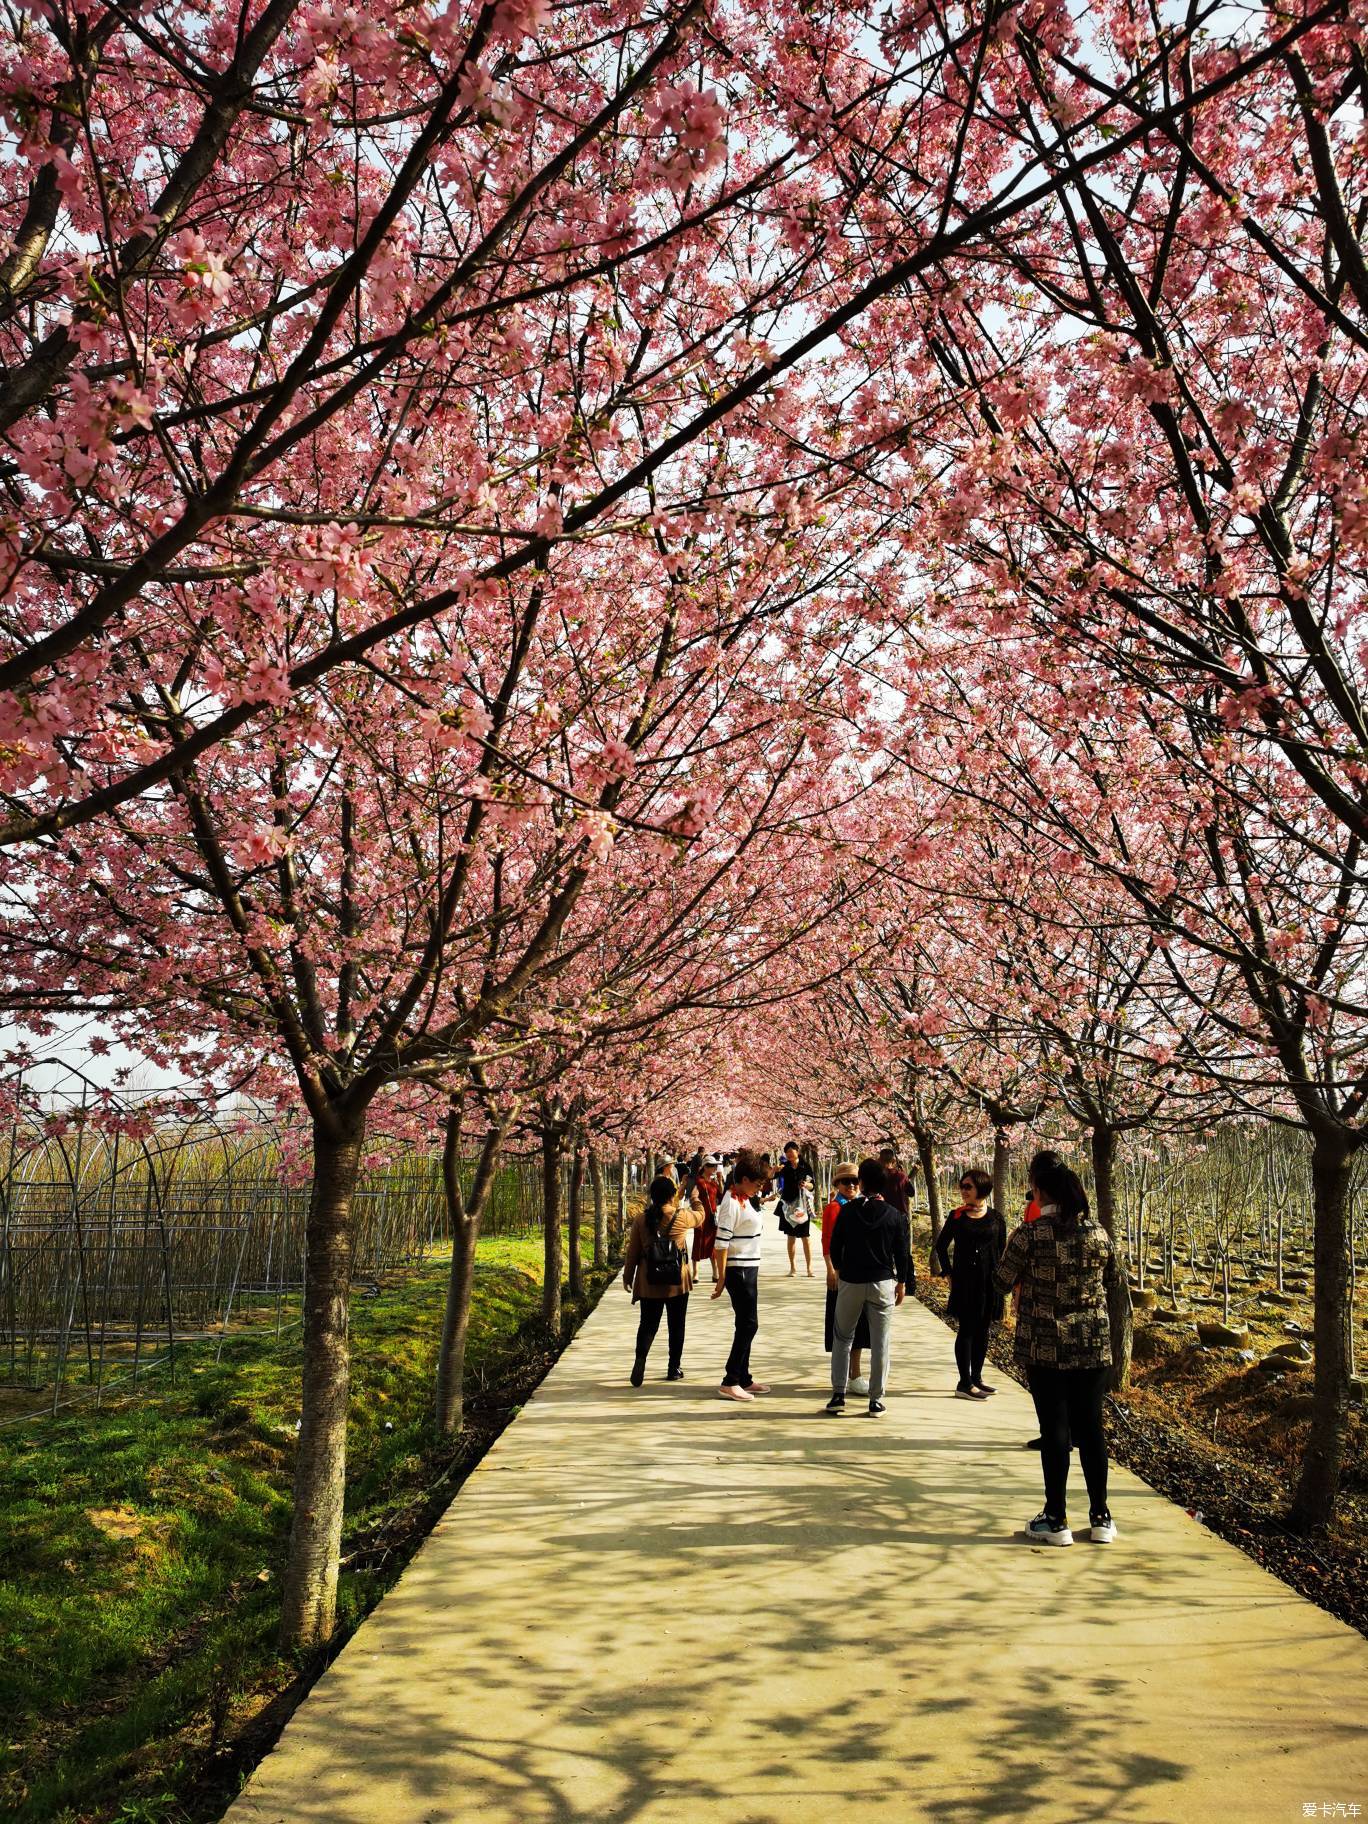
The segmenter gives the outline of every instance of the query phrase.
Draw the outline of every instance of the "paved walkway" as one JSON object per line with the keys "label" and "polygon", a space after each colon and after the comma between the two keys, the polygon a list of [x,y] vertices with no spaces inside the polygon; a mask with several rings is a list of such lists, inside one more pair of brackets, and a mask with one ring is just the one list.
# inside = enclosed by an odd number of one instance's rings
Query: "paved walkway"
{"label": "paved walkway", "polygon": [[645,1388],[628,1388],[634,1313],[618,1285],[466,1485],[403,1578],[317,1686],[229,1814],[230,1824],[600,1824],[812,1824],[1013,1819],[1285,1824],[1309,1806],[1368,1809],[1368,1641],[1303,1600],[1130,1475],[1116,1474],[1112,1503],[1122,1535],[1115,1547],[1031,1548],[1011,1535],[1039,1506],[1038,1459],[1020,1446],[1033,1429],[1027,1396],[1008,1381],[986,1406],[954,1401],[950,1332],[910,1301],[897,1316],[888,1416],[824,1421],[823,1282],[783,1278],[778,1236],[770,1234],[755,1364],[776,1391],[753,1407],[728,1407],[712,1396],[730,1331],[727,1301],[691,1300],[685,1383],[665,1384],[663,1326]]}

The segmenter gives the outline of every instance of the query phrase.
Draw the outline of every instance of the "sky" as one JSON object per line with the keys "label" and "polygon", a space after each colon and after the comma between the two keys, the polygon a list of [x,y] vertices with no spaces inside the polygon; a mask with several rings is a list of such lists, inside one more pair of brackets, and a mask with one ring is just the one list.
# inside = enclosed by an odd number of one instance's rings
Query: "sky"
{"label": "sky", "polygon": [[108,1054],[101,1056],[91,1050],[90,1041],[104,1030],[98,1019],[76,1015],[55,1016],[55,1032],[40,1038],[10,1020],[0,1021],[0,1055],[7,1055],[22,1045],[41,1061],[24,1072],[24,1082],[52,1101],[79,1100],[83,1082],[96,1087],[112,1086],[121,1070],[131,1069],[134,1073],[128,1087],[135,1095],[175,1090],[183,1081],[176,1073],[157,1068],[120,1045],[111,1044]]}

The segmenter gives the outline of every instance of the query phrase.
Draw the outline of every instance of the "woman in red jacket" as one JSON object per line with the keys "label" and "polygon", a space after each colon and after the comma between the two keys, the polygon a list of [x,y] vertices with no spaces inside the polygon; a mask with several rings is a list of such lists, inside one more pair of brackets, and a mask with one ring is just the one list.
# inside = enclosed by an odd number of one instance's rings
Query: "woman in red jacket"
{"label": "woman in red jacket", "polygon": [[690,1204],[698,1223],[693,1235],[692,1256],[695,1268],[706,1258],[712,1268],[712,1280],[716,1283],[717,1273],[714,1258],[714,1247],[716,1239],[716,1215],[722,1192],[722,1185],[719,1170],[719,1161],[716,1156],[710,1156],[702,1162],[690,1196]]}

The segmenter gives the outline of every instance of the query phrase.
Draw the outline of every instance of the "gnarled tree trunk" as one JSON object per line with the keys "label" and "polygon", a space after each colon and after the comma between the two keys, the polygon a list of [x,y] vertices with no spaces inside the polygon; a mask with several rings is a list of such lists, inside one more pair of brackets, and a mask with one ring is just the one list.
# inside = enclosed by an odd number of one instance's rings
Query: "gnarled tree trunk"
{"label": "gnarled tree trunk", "polygon": [[1289,1519],[1299,1529],[1323,1527],[1333,1518],[1340,1487],[1344,1450],[1349,1373],[1345,1323],[1349,1280],[1348,1239],[1352,1153],[1345,1135],[1332,1128],[1315,1135],[1311,1165],[1314,1211],[1314,1373],[1310,1427]]}
{"label": "gnarled tree trunk", "polygon": [[448,1113],[443,1154],[443,1181],[452,1237],[452,1257],[438,1361],[436,1385],[436,1424],[440,1432],[451,1435],[459,1431],[463,1422],[463,1380],[477,1246],[484,1209],[494,1180],[504,1127],[491,1127],[482,1143],[469,1198],[465,1198],[460,1181],[461,1110],[455,1103]]}
{"label": "gnarled tree trunk", "polygon": [[585,1171],[585,1148],[581,1142],[576,1142],[572,1155],[568,1200],[568,1257],[567,1290],[572,1300],[582,1300],[584,1295],[584,1278],[582,1256],[581,1215],[580,1209]]}
{"label": "gnarled tree trunk", "polygon": [[1007,1180],[1010,1158],[1010,1146],[1005,1129],[995,1125],[993,1133],[992,1180],[992,1195],[994,1207],[1005,1215],[1007,1204]]}
{"label": "gnarled tree trunk", "polygon": [[607,1206],[602,1159],[596,1149],[591,1149],[588,1156],[588,1164],[592,1190],[594,1219],[593,1264],[596,1271],[605,1268],[608,1260],[609,1248]]}
{"label": "gnarled tree trunk", "polygon": [[542,1128],[544,1264],[544,1279],[542,1299],[542,1320],[554,1337],[560,1335],[562,1308],[561,1282],[563,1259],[561,1220],[561,1161],[562,1139],[561,1130],[551,1122]]}
{"label": "gnarled tree trunk", "polygon": [[617,1197],[615,1246],[619,1248],[623,1247],[628,1224],[628,1162],[625,1154],[620,1154],[619,1159],[618,1192]]}
{"label": "gnarled tree trunk", "polygon": [[917,1124],[912,1130],[920,1167],[925,1185],[931,1232],[931,1246],[933,1250],[943,1222],[943,1214],[934,1139],[930,1131]]}
{"label": "gnarled tree trunk", "polygon": [[328,1642],[334,1630],[344,1503],[349,1372],[349,1308],[352,1264],[352,1202],[359,1173],[365,1114],[340,1108],[314,1123],[314,1173],[306,1233],[301,1420],[294,1480],[292,1523],[282,1590],[281,1639],[286,1649],[314,1647]]}
{"label": "gnarled tree trunk", "polygon": [[1101,1124],[1094,1126],[1091,1139],[1096,1211],[1099,1222],[1111,1239],[1119,1267],[1116,1287],[1108,1299],[1113,1362],[1108,1385],[1114,1390],[1124,1389],[1128,1383],[1133,1349],[1133,1309],[1128,1278],[1128,1262],[1124,1237],[1118,1238],[1116,1230],[1115,1168],[1117,1139],[1114,1129]]}

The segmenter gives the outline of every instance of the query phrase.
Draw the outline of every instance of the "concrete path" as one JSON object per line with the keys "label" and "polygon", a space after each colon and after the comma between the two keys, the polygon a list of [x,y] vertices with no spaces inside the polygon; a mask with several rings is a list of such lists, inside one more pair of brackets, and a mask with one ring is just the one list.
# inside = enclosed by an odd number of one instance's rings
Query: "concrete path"
{"label": "concrete path", "polygon": [[601,1824],[810,1824],[1015,1819],[1279,1824],[1306,1816],[1368,1816],[1368,1641],[1306,1602],[1128,1474],[1115,1474],[1112,1503],[1122,1537],[1114,1547],[1034,1548],[1012,1538],[1040,1504],[1038,1458],[1020,1447],[1034,1429],[1027,1395],[1007,1381],[985,1406],[955,1400],[950,1332],[911,1301],[897,1314],[888,1416],[824,1420],[823,1281],[784,1278],[778,1235],[770,1234],[754,1367],[776,1390],[752,1407],[727,1406],[713,1396],[730,1332],[728,1303],[692,1298],[684,1384],[666,1384],[663,1325],[645,1388],[628,1388],[635,1314],[618,1284],[465,1487],[403,1578],[326,1674],[228,1815],[232,1824]]}

